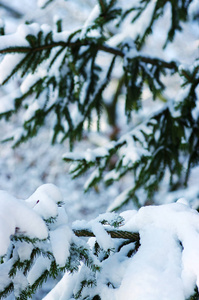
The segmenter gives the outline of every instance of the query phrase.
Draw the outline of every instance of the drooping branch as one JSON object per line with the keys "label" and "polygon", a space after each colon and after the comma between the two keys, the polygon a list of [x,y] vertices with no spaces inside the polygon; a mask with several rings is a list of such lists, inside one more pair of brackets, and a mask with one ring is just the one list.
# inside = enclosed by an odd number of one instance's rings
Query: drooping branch
{"label": "drooping branch", "polygon": [[[0,49],[0,54],[15,53],[20,53],[39,52],[44,50],[48,50],[57,47],[68,47],[72,49],[83,46],[92,46],[91,42],[87,41],[81,41],[79,40],[75,42],[62,42],[64,41],[44,45],[36,47],[9,47],[4,49]],[[167,62],[161,59],[157,58],[152,58],[147,56],[137,55],[136,58],[145,63],[148,63],[152,65],[160,65],[165,68],[177,71],[178,65],[178,63],[173,61],[169,62]],[[97,46],[99,51],[101,51],[112,54],[119,57],[123,58],[125,57],[125,53],[121,50],[117,48],[111,47],[107,45],[96,45],[95,43],[95,47]]]}

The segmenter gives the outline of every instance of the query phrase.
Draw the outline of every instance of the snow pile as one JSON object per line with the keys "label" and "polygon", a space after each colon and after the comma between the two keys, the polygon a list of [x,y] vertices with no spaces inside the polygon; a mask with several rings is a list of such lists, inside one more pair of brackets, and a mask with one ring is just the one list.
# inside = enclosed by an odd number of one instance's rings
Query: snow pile
{"label": "snow pile", "polygon": [[39,239],[45,239],[48,235],[47,228],[43,220],[32,210],[22,201],[15,198],[4,191],[0,191],[0,256],[3,256],[6,252],[9,246],[10,242],[10,236],[15,234],[15,232],[24,234],[31,238],[35,237]]}
{"label": "snow pile", "polygon": [[199,248],[199,237],[198,232],[199,216],[197,212],[191,209],[186,205],[178,201],[178,203],[153,207],[145,207],[140,209],[124,226],[125,230],[139,231],[140,235],[140,241],[141,245],[137,253],[129,260],[129,264],[122,280],[121,285],[118,291],[118,299],[122,299],[123,296],[126,299],[166,299],[173,299],[177,300],[185,299],[192,294],[196,284],[198,287],[199,269],[199,262],[198,258]]}
{"label": "snow pile", "polygon": [[[32,285],[34,285],[38,278],[50,270],[52,262],[55,260],[60,267],[65,265],[69,255],[69,250],[72,238],[72,231],[68,226],[68,219],[64,208],[60,206],[62,202],[62,195],[59,189],[54,184],[44,184],[37,189],[27,200],[19,200],[4,191],[0,191],[0,254],[1,258],[0,273],[0,291],[2,291],[11,284],[13,284],[15,297],[18,297],[22,291]],[[30,260],[31,262],[31,268],[23,272],[23,267],[24,269]],[[40,252],[35,255],[39,248]],[[17,264],[21,264],[19,269]]]}
{"label": "snow pile", "polygon": [[[133,210],[124,212],[121,215],[125,223],[120,226],[121,231],[139,232],[140,236],[140,244],[137,248],[136,243],[128,243],[122,244],[120,239],[112,239],[115,249],[110,252],[108,257],[103,258],[103,251],[98,257],[101,270],[96,276],[96,286],[89,287],[85,287],[82,293],[82,297],[99,295],[101,299],[118,300],[128,299],[139,300],[184,300],[194,294],[195,286],[199,287],[199,215],[197,211],[189,207],[185,199],[179,199],[177,203],[158,206],[152,206],[144,207],[137,211]],[[72,299],[79,283],[86,276],[90,277],[87,266],[82,266],[79,270],[79,276],[66,274],[56,287],[45,298],[45,300],[50,300],[59,295],[60,299]],[[96,245],[96,240],[99,244],[103,241],[102,249],[110,249],[110,243],[106,238],[103,231],[95,225],[97,220],[87,223],[87,227],[92,228],[96,234],[96,238],[90,238],[88,244],[92,252]],[[81,228],[81,226],[86,226],[86,222],[75,222],[77,228]],[[98,222],[106,217],[110,220],[110,213],[98,218]],[[104,225],[107,229],[109,225]]]}
{"label": "snow pile", "polygon": [[[195,287],[199,287],[199,215],[197,211],[189,207],[187,202],[183,197],[175,203],[164,205],[143,207],[139,210],[125,211],[119,215],[115,213],[106,213],[89,222],[83,221],[76,221],[73,225],[73,231],[83,230],[92,233],[95,237],[90,238],[88,242],[74,237],[72,230],[68,225],[68,219],[64,208],[59,206],[62,201],[62,196],[58,188],[52,184],[41,185],[26,201],[18,200],[4,191],[0,191],[0,252],[3,262],[0,266],[1,290],[10,284],[14,284],[14,295],[19,296],[22,291],[35,283],[39,277],[50,272],[54,261],[60,268],[65,267],[67,260],[71,258],[71,245],[75,244],[80,250],[83,246],[88,255],[89,261],[98,266],[100,270],[96,272],[89,265],[78,262],[78,258],[72,256],[77,267],[78,272],[74,275],[66,273],[59,283],[45,299],[53,299],[53,295],[58,295],[68,300],[78,294],[83,280],[88,283],[81,291],[82,297],[99,295],[101,299],[120,300],[125,299],[146,300],[184,300],[194,294]],[[9,276],[13,271],[13,265],[19,260],[23,264],[32,259],[32,253],[39,248],[42,254],[37,256],[26,276],[20,268],[15,271],[13,278]],[[111,238],[108,232],[114,231],[139,233],[140,238],[139,242]],[[23,240],[9,239],[13,237],[23,237]],[[26,238],[38,239],[30,243]],[[70,281],[70,287],[64,287],[65,283]],[[89,284],[89,280],[94,283]]]}
{"label": "snow pile", "polygon": [[27,204],[36,211],[39,215],[45,219],[47,219],[51,217],[56,217],[58,212],[58,210],[57,203],[61,203],[63,198],[62,199],[62,195],[60,191],[55,185],[51,184],[44,184],[37,189],[26,201]]}

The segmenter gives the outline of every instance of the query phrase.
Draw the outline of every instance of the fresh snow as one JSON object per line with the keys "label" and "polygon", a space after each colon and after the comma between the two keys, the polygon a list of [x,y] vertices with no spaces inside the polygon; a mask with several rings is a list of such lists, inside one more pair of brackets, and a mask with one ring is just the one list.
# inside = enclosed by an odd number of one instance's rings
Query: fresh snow
{"label": "fresh snow", "polygon": [[[2,84],[8,77],[13,71],[16,67],[23,59],[25,56],[25,54],[7,54],[0,63],[0,84]],[[0,43],[1,41],[1,36],[0,38]]]}
{"label": "fresh snow", "polygon": [[31,238],[35,238],[44,239],[48,236],[47,228],[43,220],[39,217],[37,213],[36,213],[28,207],[24,201],[16,199],[5,191],[0,191],[0,250],[0,256],[2,256],[6,253],[10,243],[10,236],[15,234],[17,232],[22,234]]}
{"label": "fresh snow", "polygon": [[85,183],[84,186],[84,190],[87,190],[90,186],[90,185],[95,179],[99,178],[100,174],[99,168],[96,168],[92,173]]}
{"label": "fresh snow", "polygon": [[53,300],[57,299],[62,300],[66,300],[71,299],[73,292],[73,290],[78,279],[78,273],[70,274],[67,272],[66,272],[63,277],[58,283],[52,290],[52,291],[43,298],[43,300]]}
{"label": "fresh snow", "polygon": [[[125,225],[120,229],[135,231],[139,231],[141,238],[141,245],[137,253],[132,258],[127,258],[127,253],[131,249],[131,245],[124,246],[119,253],[115,253],[101,263],[102,269],[98,275],[97,290],[102,299],[115,300],[131,299],[164,300],[183,300],[192,294],[196,283],[198,285],[198,253],[199,249],[198,240],[198,213],[188,207],[186,200],[180,199],[178,203],[155,207],[147,207],[137,211],[127,211],[121,214],[125,220]],[[10,190],[17,195],[30,193],[34,187],[44,182],[56,182],[64,192],[65,208],[57,208],[56,204],[63,199],[55,188],[55,195],[54,199],[52,186],[46,186],[46,191],[41,189],[33,196],[24,201],[15,198],[4,192],[0,192],[0,248],[2,254],[10,250],[10,235],[24,233],[31,237],[45,238],[48,234],[48,230],[41,218],[56,217],[56,222],[50,225],[49,237],[53,253],[58,263],[63,264],[68,254],[68,246],[72,239],[65,210],[69,213],[70,220],[84,216],[90,218],[99,210],[105,210],[111,200],[115,195],[124,190],[128,178],[111,190],[110,188],[103,189],[100,201],[92,190],[87,196],[80,194],[79,186],[86,182],[84,178],[75,184],[66,178],[66,168],[60,166],[56,159],[62,153],[56,145],[53,151],[43,144],[48,142],[44,138],[44,143],[29,144],[31,149],[27,149],[27,143],[24,147],[12,151],[5,146],[1,148],[1,187]],[[128,22],[124,23],[123,28],[116,28],[111,24],[106,26],[114,36],[108,40],[108,44],[113,47],[126,40],[131,39],[144,30],[149,19],[156,1],[150,1],[149,9],[141,21],[127,27]],[[17,46],[29,47],[29,43],[24,38],[28,33],[36,35],[42,27],[47,34],[51,28],[33,25],[31,31],[29,25],[22,25],[16,33],[12,35],[0,37],[0,49]],[[76,284],[79,280],[79,272],[72,275],[66,273],[59,283],[45,299],[50,300],[58,299],[63,300],[71,299]],[[161,199],[157,199],[157,203],[172,202],[183,194],[194,206],[198,208],[198,171],[196,170],[194,178],[195,185],[183,190],[161,195]],[[97,238],[105,249],[112,246],[101,224],[96,220],[90,222],[89,228],[94,230]],[[23,58],[23,54],[13,61],[11,53],[6,64],[3,59],[0,66],[0,77],[2,82],[19,61]],[[28,279],[32,284],[44,270],[49,268],[49,260],[41,258],[34,266]],[[0,283],[1,291],[11,281],[7,274],[15,258],[10,261],[0,265]],[[22,262],[29,258],[32,248],[31,244],[18,242],[15,248]],[[163,31],[154,28],[155,38],[146,47],[146,53],[152,47],[154,54],[159,51],[159,45],[164,35]],[[28,280],[19,272],[15,280],[16,296],[20,290],[20,285],[26,286]],[[1,112],[14,109],[14,102],[6,97],[1,102]],[[61,33],[53,33],[54,42],[67,41],[70,31],[65,31]],[[169,45],[164,54],[168,59],[178,58],[178,51]],[[186,35],[187,47],[182,47],[182,43],[178,45],[187,55],[187,50],[198,48],[198,42],[192,43]],[[175,85],[172,91],[172,95],[177,105],[189,91],[189,87],[175,98]],[[37,71],[34,76],[22,86],[22,92],[26,92],[37,76],[42,77]],[[188,11],[192,17],[198,10],[198,0],[193,0]],[[135,136],[144,142],[143,134],[136,128],[131,132],[131,136]],[[120,205],[125,199],[128,189],[115,200]],[[96,156],[90,149],[86,154],[86,158],[95,160]],[[134,50],[126,54],[126,57],[132,58],[137,54]],[[105,177],[116,179],[117,173],[111,172]],[[93,11],[90,16],[90,24],[86,21],[84,30],[86,33],[86,26],[92,24]],[[167,12],[164,24],[168,27],[170,16]],[[57,234],[65,238],[57,246]],[[129,5],[129,1],[119,0],[118,5]],[[58,75],[56,63],[50,74]],[[119,144],[109,144],[104,149],[109,150]],[[88,226],[88,222],[79,223],[79,229]],[[48,0],[37,0],[40,6],[44,5]],[[193,117],[198,118],[198,102]],[[12,84],[7,89],[3,87],[7,93],[14,89]],[[106,279],[114,283],[114,287],[108,286]],[[35,110],[34,105],[29,112],[29,118]],[[78,115],[74,114],[74,119],[78,125]],[[48,127],[41,138],[47,137]],[[23,129],[19,129],[18,135],[23,135]],[[86,153],[81,150],[80,160]],[[13,133],[13,128],[9,127],[9,133]],[[27,5],[23,5],[22,11],[26,10]],[[178,111],[171,111],[178,117]],[[71,19],[64,15],[67,22]],[[70,18],[73,11],[69,9]],[[128,141],[122,138],[119,142]],[[54,103],[56,95],[50,103]],[[38,154],[34,160],[34,152]],[[116,246],[118,241],[112,241]],[[69,7],[69,0],[65,5]],[[83,8],[87,1],[83,1]],[[43,213],[47,207],[47,214]],[[78,157],[77,152],[73,158]],[[193,58],[192,53],[188,57]],[[151,112],[152,106],[147,113]],[[24,1],[20,1],[20,6]],[[80,10],[78,16],[82,14]],[[12,296],[8,298],[13,300]],[[142,117],[146,117],[146,113]]]}
{"label": "fresh snow", "polygon": [[[88,29],[89,29],[90,26],[94,24],[94,20],[98,17],[100,13],[100,9],[98,4],[96,5],[95,6],[91,12],[84,25],[83,25],[81,33],[80,38],[85,38],[85,34],[86,34]],[[89,35],[90,37],[90,34]]]}
{"label": "fresh snow", "polygon": [[96,237],[97,240],[101,248],[105,250],[106,252],[106,250],[114,248],[114,246],[113,242],[111,238],[108,234],[103,227],[103,225],[99,223],[95,222],[93,223],[91,223],[91,227],[92,231]]}
{"label": "fresh snow", "polygon": [[27,93],[34,84],[42,78],[46,76],[47,75],[47,71],[43,69],[39,68],[39,71],[36,72],[36,74],[31,74],[30,72],[22,83],[20,87],[21,91],[23,94]]}
{"label": "fresh snow", "polygon": [[22,94],[20,93],[19,89],[17,89],[15,90],[9,94],[1,97],[0,106],[0,114],[3,113],[14,110],[15,108],[14,99]]}
{"label": "fresh snow", "polygon": [[[175,203],[158,206],[150,206],[142,207],[139,211],[133,210],[126,211],[120,214],[124,221],[120,226],[121,230],[140,233],[140,246],[137,251],[130,257],[127,256],[128,252],[134,248],[132,243],[122,247],[120,251],[114,253],[114,247],[117,247],[118,240],[108,238],[105,230],[106,226],[99,223],[106,219],[110,223],[116,216],[110,213],[101,215],[93,221],[87,222],[83,221],[75,222],[74,227],[78,229],[84,228],[92,230],[97,237],[89,239],[88,244],[92,251],[95,240],[99,243],[104,250],[112,249],[112,254],[105,260],[100,263],[101,269],[97,276],[96,287],[93,287],[92,293],[98,293],[103,299],[120,300],[126,299],[141,300],[185,300],[193,294],[195,285],[199,286],[199,261],[198,257],[199,247],[199,215],[197,211],[189,207],[186,199],[182,198]],[[72,293],[76,289],[73,276],[66,274],[58,284],[45,298],[45,300],[54,299],[55,295],[59,295],[60,299],[71,299]],[[82,266],[75,277],[77,282],[84,278],[85,274],[89,277],[88,269]],[[107,280],[111,283],[107,286]],[[66,282],[72,285],[65,285]]]}
{"label": "fresh snow", "polygon": [[[95,149],[87,149],[86,151],[82,152],[78,151],[77,153],[75,152],[69,152],[65,153],[62,157],[63,159],[80,160],[84,159],[89,162],[95,161],[97,157],[101,157],[108,156],[108,151],[106,147],[99,147]],[[111,145],[112,147],[112,144]]]}
{"label": "fresh snow", "polygon": [[68,257],[70,253],[69,251],[71,242],[72,232],[70,228],[66,225],[63,225],[52,231],[50,233],[50,237],[53,255],[54,255],[56,262],[60,267],[64,266]]}
{"label": "fresh snow", "polygon": [[137,252],[129,261],[129,265],[118,292],[118,299],[133,299],[138,300],[150,299],[157,300],[161,299],[182,300],[190,296],[193,292],[195,285],[198,285],[199,271],[199,262],[197,254],[199,250],[199,239],[198,232],[199,216],[197,212],[186,205],[184,200],[179,202],[167,205],[146,207],[141,208],[123,227],[124,230],[139,231],[141,239],[140,241],[141,245]]}
{"label": "fresh snow", "polygon": [[51,184],[44,184],[37,189],[26,201],[27,204],[31,207],[41,216],[45,219],[47,219],[51,217],[56,217],[58,212],[58,210],[57,203],[61,202],[63,199],[61,193],[57,187],[55,185]]}
{"label": "fresh snow", "polygon": [[33,249],[33,245],[31,243],[25,242],[21,242],[19,241],[16,246],[17,252],[19,256],[20,260],[20,261],[24,262],[23,261],[30,259],[30,256]]}
{"label": "fresh snow", "polygon": [[47,257],[39,256],[34,264],[31,269],[27,277],[27,279],[30,285],[34,284],[35,281],[42,275],[45,270],[49,270],[50,268],[50,261]]}

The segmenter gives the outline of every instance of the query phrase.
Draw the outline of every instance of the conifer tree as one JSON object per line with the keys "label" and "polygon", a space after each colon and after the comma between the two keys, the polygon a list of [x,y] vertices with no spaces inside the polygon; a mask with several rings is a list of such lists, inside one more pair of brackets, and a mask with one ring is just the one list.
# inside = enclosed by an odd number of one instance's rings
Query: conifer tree
{"label": "conifer tree", "polygon": [[[160,196],[162,183],[170,191],[187,187],[191,170],[199,162],[199,120],[198,113],[199,67],[198,44],[190,45],[193,49],[190,59],[172,55],[172,48],[180,31],[182,38],[185,26],[193,25],[198,28],[198,15],[199,9],[197,1],[172,0],[162,1],[138,0],[134,1],[116,0],[97,0],[83,27],[70,32],[64,26],[64,20],[57,17],[53,25],[40,24],[28,22],[19,26],[15,33],[7,35],[3,24],[0,31],[0,53],[2,57],[0,64],[0,84],[5,85],[11,81],[13,77],[17,77],[20,83],[20,89],[9,105],[5,103],[0,113],[0,117],[9,121],[13,115],[22,115],[20,128],[4,138],[4,142],[11,141],[14,147],[39,133],[40,129],[47,123],[53,131],[52,143],[69,141],[71,151],[66,153],[63,158],[65,162],[71,162],[70,174],[75,178],[85,173],[90,175],[84,186],[86,191],[100,183],[111,184],[127,176],[131,176],[131,183],[115,200],[109,208],[111,213],[107,213],[88,223],[75,223],[73,230],[68,227],[59,192],[54,186],[44,186],[23,203],[2,193],[2,207],[8,212],[8,207],[4,199],[8,199],[14,207],[18,206],[42,227],[41,234],[31,226],[26,230],[26,226],[20,221],[16,212],[9,212],[15,221],[2,236],[6,238],[5,248],[0,249],[2,260],[2,270],[8,279],[1,284],[1,297],[13,296],[17,299],[29,299],[48,277],[56,278],[65,272],[60,284],[61,288],[51,291],[54,299],[130,299],[132,290],[128,289],[128,278],[137,284],[142,277],[146,288],[152,287],[148,295],[155,293],[155,283],[144,278],[143,268],[149,273],[155,260],[143,255],[144,249],[148,248],[148,253],[160,248],[160,240],[168,252],[161,250],[158,256],[161,262],[153,274],[156,279],[161,275],[162,259],[165,254],[169,261],[164,266],[166,271],[179,285],[175,290],[167,289],[165,283],[168,278],[164,275],[160,281],[160,287],[153,299],[197,299],[198,275],[197,269],[188,259],[192,252],[197,267],[198,233],[197,228],[198,216],[183,200],[175,204],[140,208],[149,204],[159,204],[156,199]],[[90,131],[94,122],[100,132],[103,118],[107,118],[113,133],[105,145],[82,152],[73,150],[78,141]],[[120,128],[118,109],[122,105],[127,124],[125,131]],[[125,205],[133,209],[141,209],[137,212],[116,214],[115,211],[124,209]],[[150,114],[145,114],[146,105],[145,96],[146,92],[151,97]],[[178,265],[181,258],[182,273],[171,267],[173,259]],[[37,2],[45,9],[57,0]],[[156,36],[158,26],[162,26],[161,33],[164,38],[158,42]],[[176,80],[175,95],[169,96],[170,85]],[[146,294],[140,294],[140,289],[131,299],[146,299]],[[130,260],[132,267],[132,276],[128,272],[124,274],[124,270]],[[120,272],[117,278],[112,267],[108,270],[114,263]],[[81,239],[81,235],[92,236],[88,243]],[[59,293],[65,283],[64,298]],[[156,50],[156,42],[160,49]]]}

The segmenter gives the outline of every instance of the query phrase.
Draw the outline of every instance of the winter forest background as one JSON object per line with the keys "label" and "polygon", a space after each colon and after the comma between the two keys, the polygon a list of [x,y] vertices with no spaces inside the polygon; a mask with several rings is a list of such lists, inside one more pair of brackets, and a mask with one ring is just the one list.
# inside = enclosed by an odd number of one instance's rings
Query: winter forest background
{"label": "winter forest background", "polygon": [[0,1],[0,126],[1,130],[0,159],[0,190],[0,221],[0,299],[54,299],[119,300],[123,299],[148,300],[168,300],[199,299],[199,218],[198,214],[199,204],[198,170],[199,152],[199,108],[198,104],[199,82],[199,0],[150,1],[146,0],[79,0],[71,1],[21,0],[17,1]]}

